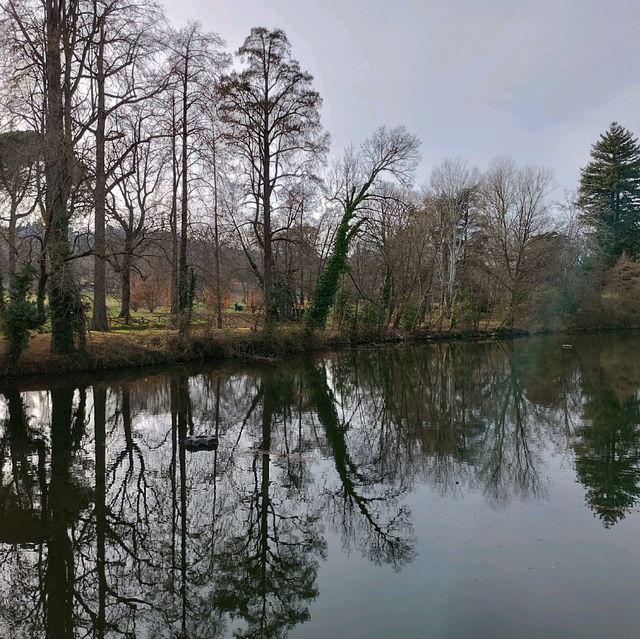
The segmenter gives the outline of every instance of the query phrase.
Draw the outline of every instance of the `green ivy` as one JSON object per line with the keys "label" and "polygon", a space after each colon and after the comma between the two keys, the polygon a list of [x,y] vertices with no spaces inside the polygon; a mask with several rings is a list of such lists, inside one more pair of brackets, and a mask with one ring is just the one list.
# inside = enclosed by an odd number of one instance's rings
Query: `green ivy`
{"label": "green ivy", "polygon": [[31,281],[35,270],[28,264],[18,273],[11,280],[8,304],[4,305],[2,328],[8,342],[9,358],[13,363],[17,362],[21,354],[29,342],[30,331],[38,327],[38,314],[36,304],[28,299]]}
{"label": "green ivy", "polygon": [[310,308],[306,316],[306,329],[308,333],[325,328],[327,319],[339,288],[340,278],[347,269],[347,260],[350,241],[360,225],[350,226],[351,222],[355,214],[356,206],[346,208],[335,235],[331,254],[319,278],[312,300]]}

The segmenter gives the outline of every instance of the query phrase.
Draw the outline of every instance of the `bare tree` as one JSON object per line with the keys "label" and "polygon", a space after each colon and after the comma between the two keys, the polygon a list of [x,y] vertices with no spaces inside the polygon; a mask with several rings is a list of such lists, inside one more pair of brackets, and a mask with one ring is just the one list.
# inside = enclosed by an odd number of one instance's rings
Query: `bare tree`
{"label": "bare tree", "polygon": [[313,76],[301,70],[299,63],[291,57],[291,46],[283,30],[254,27],[237,54],[245,67],[241,72],[233,72],[223,77],[220,84],[222,97],[221,116],[229,128],[228,138],[241,160],[241,167],[247,179],[248,195],[252,198],[255,213],[252,224],[256,241],[262,253],[262,273],[255,273],[263,285],[266,322],[271,322],[275,316],[273,242],[277,229],[273,227],[272,219],[278,190],[287,181],[300,179],[311,174],[316,163],[326,151],[329,137],[322,132],[320,121],[321,97],[312,87]]}
{"label": "bare tree", "polygon": [[114,244],[119,245],[107,252],[107,257],[121,278],[121,308],[119,316],[126,324],[131,321],[131,275],[135,259],[143,258],[152,240],[153,228],[157,225],[163,196],[162,186],[166,176],[166,156],[162,154],[158,138],[151,133],[156,123],[148,109],[137,107],[124,117],[119,118],[120,131],[124,133],[121,146],[132,147],[128,154],[116,149],[117,167],[114,173],[114,187],[108,200],[109,217],[117,222],[118,232],[114,233]]}
{"label": "bare tree", "polygon": [[[228,62],[228,57],[222,50],[224,42],[216,33],[204,33],[199,24],[194,22],[173,35],[170,43],[172,72],[175,78],[175,94],[179,102],[180,115],[178,133],[181,145],[180,164],[181,195],[180,202],[180,234],[178,268],[178,328],[183,333],[188,329],[193,284],[189,279],[187,253],[189,218],[189,191],[193,175],[194,165],[200,158],[204,141],[203,130],[208,123],[206,119],[206,104],[211,94],[210,89],[215,83],[221,71]],[[177,225],[177,200],[176,202],[176,227]],[[174,177],[178,176],[174,167]]]}
{"label": "bare tree", "polygon": [[446,316],[455,324],[453,307],[458,267],[467,244],[471,221],[470,217],[476,195],[479,178],[477,170],[469,168],[465,161],[458,159],[447,159],[433,169],[430,179],[430,194],[433,199],[433,210],[436,215],[436,226],[439,236],[436,241],[439,274],[441,287],[440,310],[440,322]]}
{"label": "bare tree", "polygon": [[491,276],[497,280],[507,294],[504,325],[510,327],[514,325],[518,308],[524,301],[534,275],[540,268],[553,244],[544,241],[552,229],[548,215],[546,199],[551,188],[552,178],[550,171],[534,167],[517,168],[511,160],[497,159],[483,177],[480,189],[481,223],[486,252],[486,264]]}
{"label": "bare tree", "polygon": [[162,89],[162,83],[156,75],[150,83],[148,63],[159,46],[158,26],[162,25],[163,17],[160,8],[150,0],[93,0],[93,39],[90,72],[95,94],[95,119],[94,254],[94,290],[92,328],[96,330],[108,330],[108,323],[106,309],[106,259],[105,210],[110,174],[118,165],[118,161],[111,167],[105,166],[106,143],[122,134],[117,131],[107,131],[108,124],[121,109],[131,104],[137,104],[149,99]]}
{"label": "bare tree", "polygon": [[46,219],[49,236],[47,245],[51,270],[49,299],[52,329],[52,349],[57,352],[72,352],[78,344],[74,337],[79,336],[81,345],[84,334],[84,312],[80,300],[79,290],[71,270],[69,234],[71,185],[76,167],[74,151],[74,125],[72,113],[74,95],[79,85],[79,79],[72,76],[72,66],[79,55],[83,55],[87,48],[78,46],[78,42],[82,36],[79,25],[81,19],[79,2],[72,0],[46,0],[44,4],[46,55],[45,60],[46,89],[45,150],[44,172],[46,185],[45,200]]}
{"label": "bare tree", "polygon": [[371,288],[367,297],[375,309],[377,328],[382,329],[395,315],[394,324],[398,322],[408,296],[415,283],[415,274],[407,262],[407,258],[411,255],[414,243],[419,242],[418,238],[405,233],[412,223],[415,197],[412,191],[392,183],[382,182],[376,188],[376,198],[371,200],[367,206],[359,245],[370,268],[363,269],[357,285],[359,296],[364,293],[363,280],[366,275],[365,271],[369,271]]}
{"label": "bare tree", "polygon": [[13,79],[36,89],[26,113],[27,119],[40,126],[44,139],[44,194],[42,212],[44,223],[43,248],[49,260],[49,302],[52,330],[52,349],[57,352],[70,352],[83,343],[84,332],[84,310],[80,301],[79,289],[71,269],[72,249],[69,238],[71,216],[81,201],[81,188],[85,166],[78,152],[80,143],[89,128],[83,98],[92,21],[79,0],[46,0],[42,3],[29,0],[9,0],[3,8],[11,27],[11,37],[18,62]]}

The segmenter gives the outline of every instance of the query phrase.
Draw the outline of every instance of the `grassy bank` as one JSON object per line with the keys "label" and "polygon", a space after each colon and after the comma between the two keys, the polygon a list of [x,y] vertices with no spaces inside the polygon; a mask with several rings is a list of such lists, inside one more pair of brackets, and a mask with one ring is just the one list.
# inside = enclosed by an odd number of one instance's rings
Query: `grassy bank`
{"label": "grassy bank", "polygon": [[36,375],[66,375],[83,372],[121,369],[198,361],[220,361],[228,359],[267,360],[287,355],[333,348],[342,348],[366,344],[375,344],[438,339],[474,339],[525,335],[529,333],[518,331],[504,332],[486,331],[407,334],[363,335],[353,338],[330,332],[319,333],[310,341],[299,326],[278,327],[270,332],[241,329],[195,333],[185,340],[179,341],[174,332],[161,329],[151,329],[126,331],[120,330],[103,333],[92,332],[88,335],[86,351],[67,355],[58,355],[50,352],[50,334],[35,334],[17,365],[10,364],[6,355],[6,346],[0,338],[0,377],[24,377]]}

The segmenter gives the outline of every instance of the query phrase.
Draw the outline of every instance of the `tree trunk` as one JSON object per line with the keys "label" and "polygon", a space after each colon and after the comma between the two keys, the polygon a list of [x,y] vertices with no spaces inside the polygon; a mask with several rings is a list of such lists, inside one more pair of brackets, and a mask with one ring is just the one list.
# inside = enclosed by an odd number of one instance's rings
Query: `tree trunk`
{"label": "tree trunk", "polygon": [[95,136],[96,146],[96,165],[94,198],[95,214],[94,245],[94,289],[92,329],[98,331],[108,331],[108,324],[106,306],[106,266],[105,255],[106,251],[105,222],[106,177],[105,170],[105,133],[106,121],[105,98],[104,49],[104,41],[105,37],[104,24],[100,23],[100,38],[97,56],[97,74],[96,79],[98,99],[96,132]]}
{"label": "tree trunk", "polygon": [[73,627],[74,583],[75,575],[72,543],[68,533],[71,489],[70,475],[72,442],[71,428],[73,419],[73,388],[51,390],[51,446],[50,479],[45,499],[47,508],[44,513],[46,541],[48,550],[46,569],[44,576],[45,606],[46,615],[45,624],[48,637],[59,637],[63,639],[71,639],[73,635]]}
{"label": "tree trunk", "polygon": [[185,332],[187,328],[186,324],[188,312],[190,290],[187,263],[188,204],[188,124],[187,120],[188,114],[188,54],[185,58],[185,64],[182,91],[182,166],[181,215],[179,270],[179,330],[181,334]]}
{"label": "tree trunk", "polygon": [[126,240],[122,267],[121,272],[121,309],[119,314],[119,318],[123,319],[125,324],[129,324],[131,321],[130,307],[131,293],[131,275],[132,253],[130,242]]}
{"label": "tree trunk", "polygon": [[9,247],[8,266],[9,284],[16,272],[17,256],[17,202],[12,200],[10,207],[10,213],[7,239]]}
{"label": "tree trunk", "polygon": [[219,240],[218,199],[217,164],[217,143],[215,139],[215,128],[212,151],[214,190],[214,226],[215,260],[215,286],[216,308],[216,324],[218,329],[222,329],[222,308],[221,291],[220,268],[220,244]]}
{"label": "tree trunk", "polygon": [[[75,351],[75,333],[84,334],[84,317],[78,291],[69,267],[71,251],[68,235],[69,223],[67,207],[69,199],[71,182],[71,169],[73,150],[69,131],[65,131],[65,119],[70,127],[70,118],[63,103],[62,71],[60,49],[64,15],[57,0],[46,0],[46,23],[47,41],[46,60],[47,100],[45,147],[46,213],[50,231],[48,249],[51,268],[50,281],[50,301],[52,336],[51,349],[59,354]],[[64,95],[70,99],[68,86]]]}
{"label": "tree trunk", "polygon": [[103,639],[105,635],[106,623],[106,603],[108,584],[107,585],[106,568],[107,564],[106,553],[107,521],[106,490],[106,387],[102,385],[94,385],[93,389],[94,403],[95,460],[95,503],[96,535],[96,571],[98,579],[97,595],[98,607],[95,625],[96,639]]}
{"label": "tree trunk", "polygon": [[177,124],[175,110],[175,97],[172,97],[172,134],[171,138],[172,150],[172,196],[170,216],[171,246],[171,306],[170,310],[171,320],[171,325],[176,328],[179,310],[178,277],[178,244],[177,211],[178,183],[178,173],[176,153]]}
{"label": "tree trunk", "polygon": [[273,268],[271,218],[270,195],[271,197],[270,170],[270,156],[268,148],[269,143],[268,130],[265,130],[264,138],[263,171],[263,225],[264,229],[263,246],[263,278],[265,322],[267,326],[271,324],[274,318],[273,297]]}
{"label": "tree trunk", "polygon": [[38,324],[40,325],[44,324],[46,317],[45,301],[48,275],[47,270],[47,255],[45,247],[43,245],[39,260],[39,270],[37,290],[37,304]]}
{"label": "tree trunk", "polygon": [[331,253],[319,277],[312,299],[311,305],[306,315],[306,331],[308,335],[312,334],[315,330],[324,329],[331,308],[338,290],[341,276],[346,270],[350,235],[350,223],[355,213],[355,207],[347,206],[335,234]]}

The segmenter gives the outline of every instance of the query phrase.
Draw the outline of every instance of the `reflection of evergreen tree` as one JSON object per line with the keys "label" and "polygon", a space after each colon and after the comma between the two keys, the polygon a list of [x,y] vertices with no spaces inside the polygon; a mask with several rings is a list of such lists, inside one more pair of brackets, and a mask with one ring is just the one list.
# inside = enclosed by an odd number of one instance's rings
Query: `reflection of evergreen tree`
{"label": "reflection of evergreen tree", "polygon": [[618,400],[612,391],[607,389],[599,389],[586,405],[584,411],[584,424],[578,431],[579,439],[576,445],[576,468],[579,480],[585,487],[587,491],[586,497],[589,504],[605,526],[610,527],[623,518],[628,511],[635,505],[640,495],[640,432],[638,428],[640,421],[640,401],[634,396],[622,401]]}

